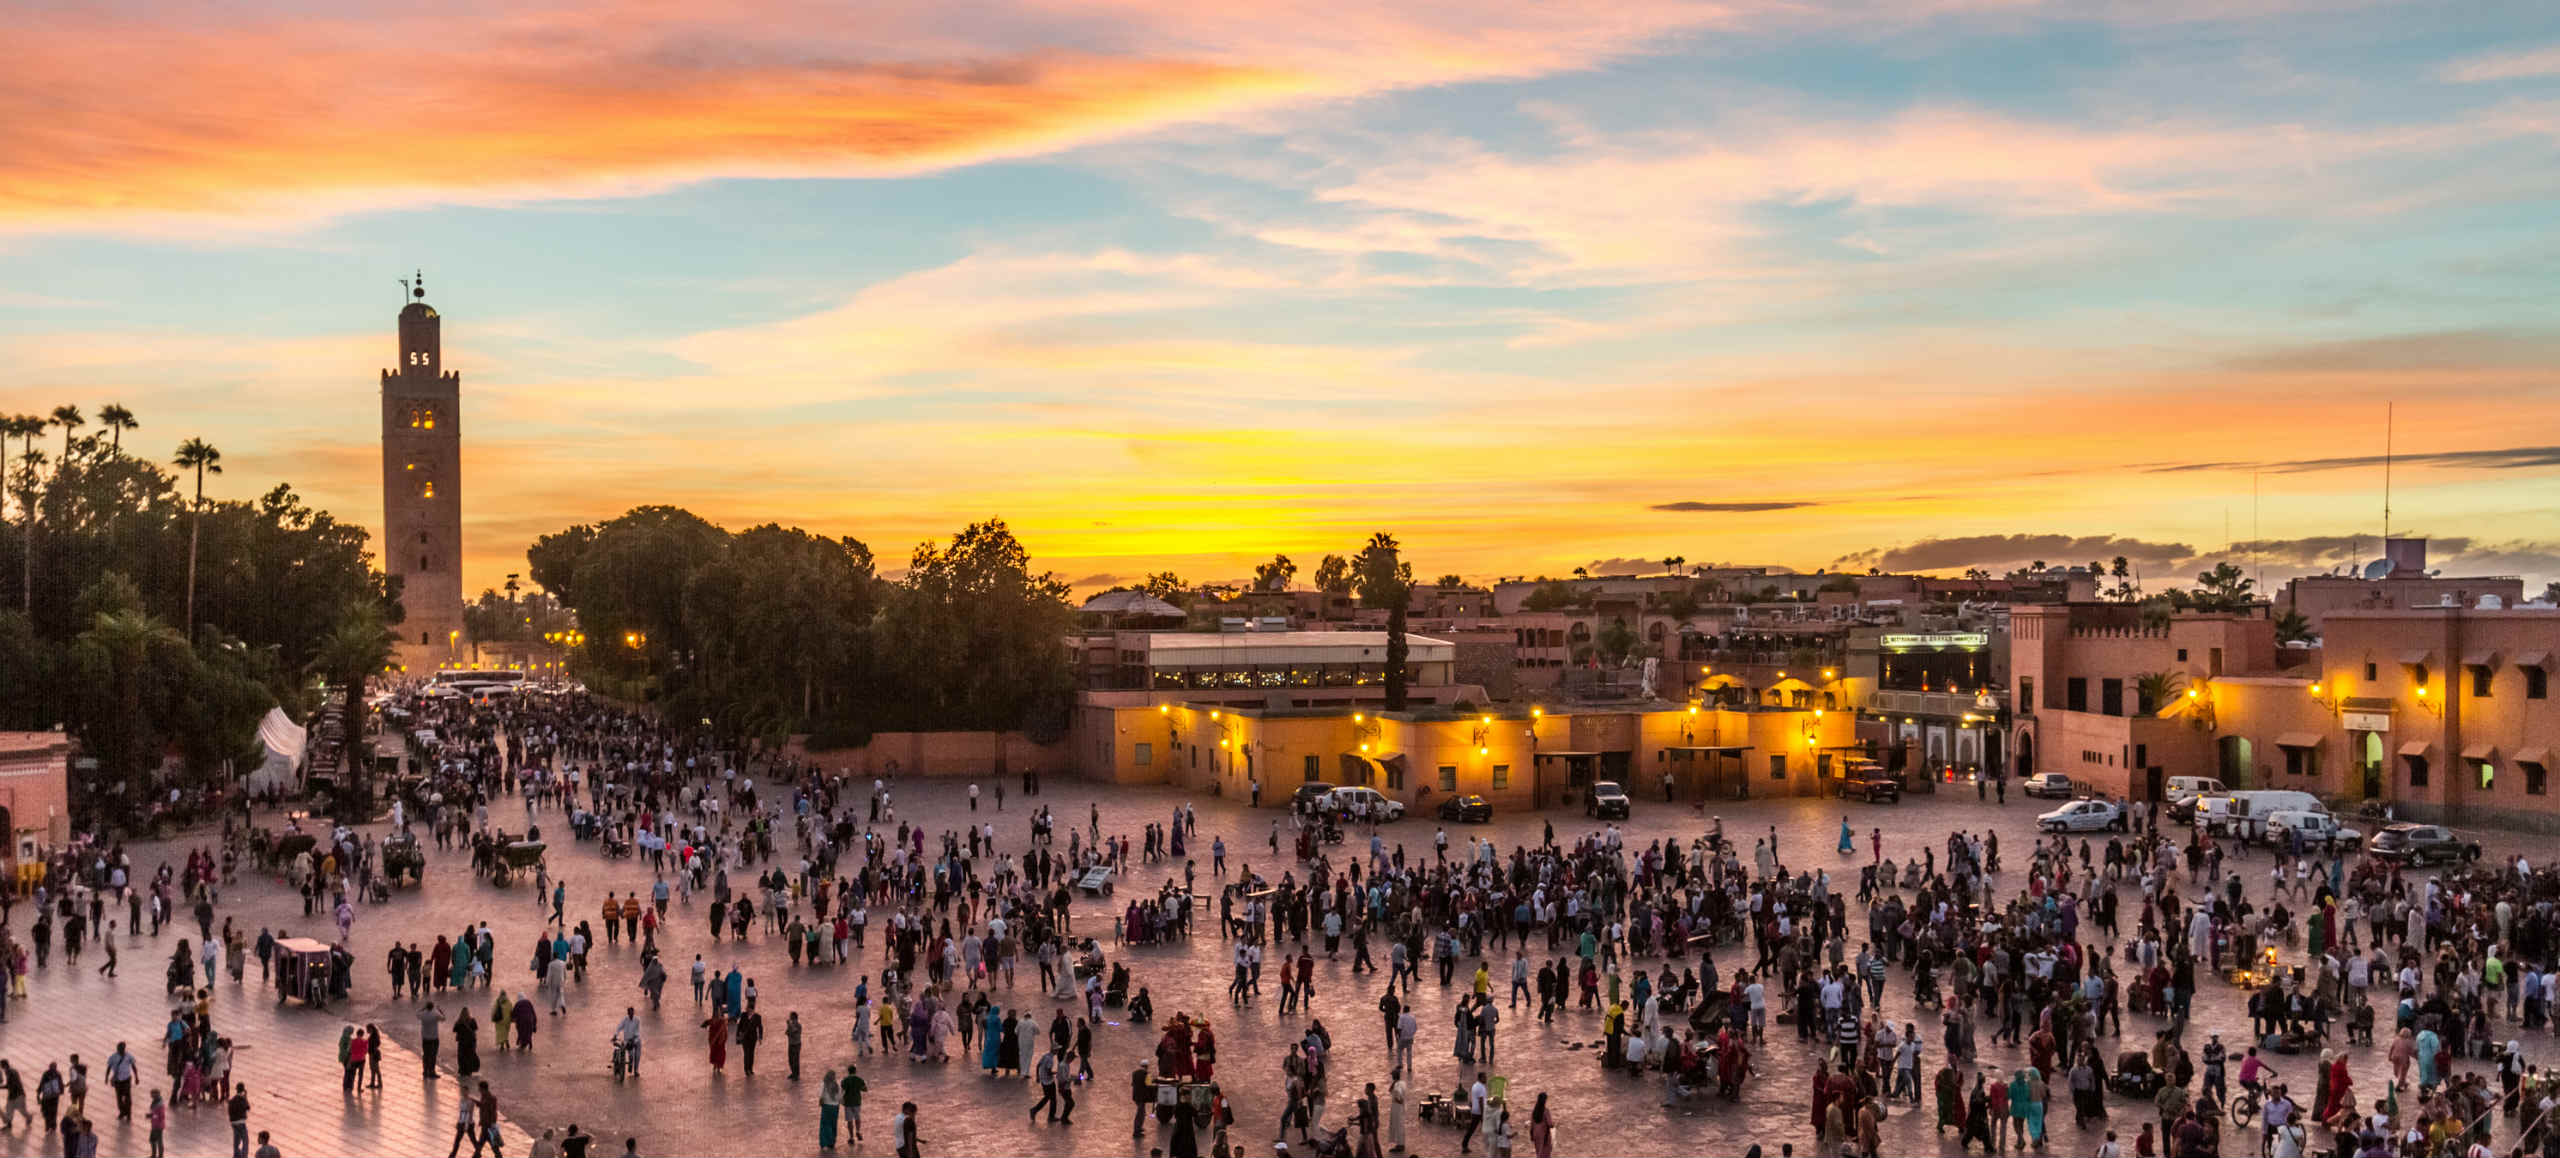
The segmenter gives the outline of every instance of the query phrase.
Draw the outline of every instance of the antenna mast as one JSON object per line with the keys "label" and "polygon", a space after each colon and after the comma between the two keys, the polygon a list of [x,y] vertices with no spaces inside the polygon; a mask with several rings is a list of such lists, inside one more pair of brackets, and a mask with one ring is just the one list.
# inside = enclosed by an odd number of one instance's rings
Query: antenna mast
{"label": "antenna mast", "polygon": [[2383,499],[2383,536],[2387,544],[2390,528],[2394,403],[2386,403],[2386,421],[2385,484]]}

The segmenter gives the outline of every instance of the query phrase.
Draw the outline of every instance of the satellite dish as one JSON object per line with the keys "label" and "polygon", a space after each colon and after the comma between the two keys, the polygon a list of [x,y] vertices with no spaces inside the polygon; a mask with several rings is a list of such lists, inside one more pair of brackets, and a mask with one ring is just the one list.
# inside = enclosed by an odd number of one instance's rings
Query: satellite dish
{"label": "satellite dish", "polygon": [[2395,569],[2392,561],[2387,558],[2377,559],[2366,565],[2362,572],[2365,579],[2372,580],[2377,580],[2387,576]]}

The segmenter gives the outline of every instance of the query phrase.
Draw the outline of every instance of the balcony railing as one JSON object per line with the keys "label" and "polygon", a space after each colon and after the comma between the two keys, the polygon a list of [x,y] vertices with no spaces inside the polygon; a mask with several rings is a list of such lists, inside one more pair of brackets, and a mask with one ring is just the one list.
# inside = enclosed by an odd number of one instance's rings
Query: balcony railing
{"label": "balcony railing", "polygon": [[1998,710],[1997,704],[2004,704],[2006,698],[1994,693],[1995,706],[1986,711],[1973,693],[1947,692],[1931,692],[1879,689],[1871,693],[1870,702],[1872,710],[1886,714],[1914,716],[1924,715],[1958,717],[1969,714],[1989,714]]}

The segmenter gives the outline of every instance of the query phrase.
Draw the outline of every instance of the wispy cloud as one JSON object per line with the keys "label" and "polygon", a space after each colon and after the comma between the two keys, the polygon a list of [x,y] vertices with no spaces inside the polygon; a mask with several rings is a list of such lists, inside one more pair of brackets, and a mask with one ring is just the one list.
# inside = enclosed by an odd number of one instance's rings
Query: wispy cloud
{"label": "wispy cloud", "polygon": [[1886,571],[1937,571],[1980,566],[2008,566],[2041,560],[2058,565],[2109,561],[2120,555],[2136,566],[2170,566],[2194,557],[2194,548],[2186,543],[2150,541],[2106,535],[2073,535],[2053,533],[2015,533],[1970,535],[1925,539],[1899,546],[1870,549],[1846,554],[1834,561],[1836,566],[1876,567]]}
{"label": "wispy cloud", "polygon": [[1648,510],[1664,512],[1745,513],[1792,510],[1823,505],[1817,501],[1710,501],[1685,500],[1651,505]]}
{"label": "wispy cloud", "polygon": [[2442,72],[2444,79],[2460,83],[2481,83],[2541,77],[2560,76],[2560,44],[2475,56],[2449,63]]}
{"label": "wispy cloud", "polygon": [[2146,472],[2163,474],[2227,470],[2293,474],[2376,467],[2388,462],[2397,465],[2499,470],[2523,470],[2560,467],[2560,446],[2526,446],[2449,451],[2345,456],[2284,460],[2202,462],[2163,464],[2146,467]]}

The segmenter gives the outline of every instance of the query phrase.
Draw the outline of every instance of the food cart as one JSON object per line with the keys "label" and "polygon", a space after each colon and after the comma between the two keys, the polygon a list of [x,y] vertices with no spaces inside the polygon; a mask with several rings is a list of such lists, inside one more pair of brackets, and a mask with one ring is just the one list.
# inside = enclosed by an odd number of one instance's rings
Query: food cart
{"label": "food cart", "polygon": [[275,945],[275,973],[280,1005],[297,998],[312,1008],[324,1008],[329,996],[333,963],[331,947],[310,938],[281,938]]}

